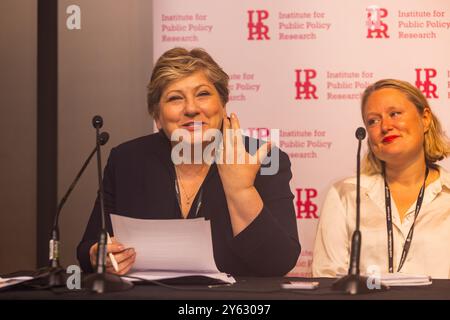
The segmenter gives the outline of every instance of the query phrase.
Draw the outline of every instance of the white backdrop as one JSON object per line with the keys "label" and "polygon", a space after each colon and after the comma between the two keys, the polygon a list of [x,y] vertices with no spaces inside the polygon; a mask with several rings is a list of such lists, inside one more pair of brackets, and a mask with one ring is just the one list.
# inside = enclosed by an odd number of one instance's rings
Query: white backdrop
{"label": "white backdrop", "polygon": [[[290,155],[294,177],[290,183],[294,195],[302,254],[291,275],[311,276],[312,250],[321,203],[330,184],[344,177],[354,175],[357,145],[354,136],[355,129],[362,124],[359,107],[360,95],[366,86],[382,78],[398,78],[415,84],[427,95],[432,108],[446,129],[450,128],[450,0],[352,1],[308,1],[304,0],[264,1],[163,0],[154,2],[154,54],[155,60],[165,51],[176,46],[190,48],[199,47],[206,49],[230,76],[231,99],[227,106],[228,112],[236,112],[243,127],[249,129],[249,134],[263,136],[270,129],[281,129],[279,147]],[[448,159],[443,165],[449,167]]]}

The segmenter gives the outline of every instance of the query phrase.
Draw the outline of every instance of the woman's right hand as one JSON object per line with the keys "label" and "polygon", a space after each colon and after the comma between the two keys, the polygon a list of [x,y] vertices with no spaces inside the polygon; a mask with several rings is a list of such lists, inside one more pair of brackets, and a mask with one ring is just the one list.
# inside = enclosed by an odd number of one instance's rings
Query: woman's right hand
{"label": "woman's right hand", "polygon": [[[106,267],[106,271],[110,273],[121,275],[125,275],[132,267],[135,261],[136,257],[136,253],[134,248],[127,248],[122,244],[116,241],[115,241],[114,237],[111,237],[112,243],[107,245]],[[98,243],[93,244],[89,250],[90,258],[90,262],[94,269],[96,268],[97,259]],[[112,253],[117,261],[118,267],[118,271],[114,270],[111,260],[109,257],[108,253]]]}

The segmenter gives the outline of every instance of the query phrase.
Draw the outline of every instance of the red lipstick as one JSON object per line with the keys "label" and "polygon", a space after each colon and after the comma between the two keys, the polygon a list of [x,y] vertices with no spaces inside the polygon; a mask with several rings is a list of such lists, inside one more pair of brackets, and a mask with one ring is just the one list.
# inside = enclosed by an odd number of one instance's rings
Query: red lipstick
{"label": "red lipstick", "polygon": [[393,141],[400,136],[396,135],[391,135],[389,136],[384,137],[382,141],[384,142],[382,143],[389,143]]}

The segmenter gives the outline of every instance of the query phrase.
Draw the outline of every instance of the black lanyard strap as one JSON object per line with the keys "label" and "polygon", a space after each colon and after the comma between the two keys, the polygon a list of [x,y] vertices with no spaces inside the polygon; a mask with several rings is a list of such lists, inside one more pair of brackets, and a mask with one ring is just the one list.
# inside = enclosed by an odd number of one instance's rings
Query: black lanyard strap
{"label": "black lanyard strap", "polygon": [[[391,200],[391,196],[389,186],[386,179],[385,169],[383,166],[383,172],[385,188],[385,196],[386,218],[387,225],[388,247],[389,269],[389,273],[393,273],[393,262],[394,248],[393,241],[394,243],[393,230],[392,215]],[[397,272],[400,271],[405,261],[409,251],[411,244],[413,236],[415,224],[416,220],[421,208],[424,196],[426,181],[429,171],[428,165],[426,169],[424,181],[419,193],[416,204],[414,219],[413,223],[408,233],[403,249],[400,262],[398,268]]]}

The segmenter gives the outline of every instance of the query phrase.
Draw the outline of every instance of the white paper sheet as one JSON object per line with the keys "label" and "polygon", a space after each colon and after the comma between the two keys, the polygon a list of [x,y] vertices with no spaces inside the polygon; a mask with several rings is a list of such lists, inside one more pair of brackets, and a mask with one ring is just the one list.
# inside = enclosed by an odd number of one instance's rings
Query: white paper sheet
{"label": "white paper sheet", "polygon": [[[393,287],[396,286],[423,286],[432,284],[432,277],[425,275],[416,275],[401,273],[389,273],[380,275],[380,280],[382,284]],[[342,277],[347,274],[338,274],[337,277]],[[364,275],[367,277],[375,277],[375,275]]]}
{"label": "white paper sheet", "polygon": [[432,281],[431,277],[424,275],[414,275],[399,273],[394,273],[392,274],[383,274],[381,277],[381,282],[386,285],[391,286],[416,286],[431,285]]}
{"label": "white paper sheet", "polygon": [[177,278],[186,277],[196,276],[207,277],[207,278],[219,280],[224,283],[231,283],[229,284],[235,283],[235,279],[231,276],[224,273],[216,272],[218,273],[207,273],[185,272],[181,272],[159,271],[139,271],[135,272],[132,272],[123,278],[126,280],[133,282],[139,281],[140,279],[151,280],[161,280]]}
{"label": "white paper sheet", "polygon": [[235,282],[233,278],[221,273],[217,268],[214,260],[212,242],[210,222],[203,218],[191,219],[169,219],[165,220],[143,219],[137,219],[111,214],[111,218],[115,239],[125,246],[134,248],[136,252],[136,261],[129,275],[136,276],[152,280],[157,280],[192,275],[200,275],[222,280],[231,283]]}

